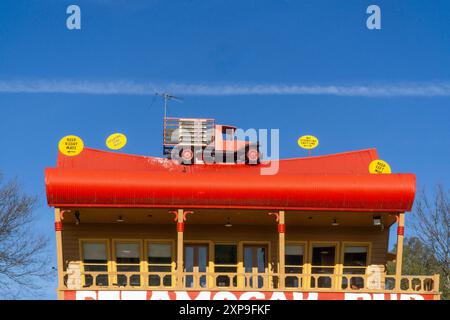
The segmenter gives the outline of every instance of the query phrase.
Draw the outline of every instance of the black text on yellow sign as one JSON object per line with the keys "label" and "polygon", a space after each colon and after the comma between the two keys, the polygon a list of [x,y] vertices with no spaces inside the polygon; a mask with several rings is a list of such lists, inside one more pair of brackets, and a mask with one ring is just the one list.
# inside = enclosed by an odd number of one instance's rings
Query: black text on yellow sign
{"label": "black text on yellow sign", "polygon": [[378,159],[377,160],[373,160],[369,165],[369,172],[372,174],[389,174],[391,173],[391,169],[388,163],[382,160]]}
{"label": "black text on yellow sign", "polygon": [[301,136],[298,140],[298,144],[301,148],[310,150],[315,148],[319,145],[319,141],[317,137],[310,135],[303,135],[305,136]]}
{"label": "black text on yellow sign", "polygon": [[63,154],[67,156],[75,156],[79,154],[83,151],[84,147],[84,143],[82,139],[80,137],[73,135],[69,135],[64,137],[59,141],[59,151]]}
{"label": "black text on yellow sign", "polygon": [[106,144],[109,149],[114,150],[118,150],[122,148],[126,145],[127,141],[127,137],[124,134],[120,133],[113,133],[115,134],[111,134],[106,140]]}

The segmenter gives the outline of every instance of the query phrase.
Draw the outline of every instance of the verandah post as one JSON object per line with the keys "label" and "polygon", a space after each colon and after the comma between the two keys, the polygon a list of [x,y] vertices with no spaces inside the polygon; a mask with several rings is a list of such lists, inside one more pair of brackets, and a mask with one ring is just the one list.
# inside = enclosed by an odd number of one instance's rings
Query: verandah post
{"label": "verandah post", "polygon": [[404,228],[405,214],[403,213],[399,213],[397,217],[398,226],[397,229],[397,240],[396,261],[396,288],[397,290],[401,290],[401,286],[402,266],[403,246],[404,234]]}
{"label": "verandah post", "polygon": [[177,223],[177,247],[176,270],[176,279],[177,277],[176,288],[183,288],[183,271],[184,259],[183,255],[184,251],[184,223],[186,220],[186,215],[194,213],[191,211],[186,211],[183,209],[179,209],[175,211],[169,211],[169,213],[173,213],[175,215],[175,219],[174,219]]}
{"label": "verandah post", "polygon": [[176,287],[180,289],[181,287],[182,289],[183,277],[183,263],[184,241],[184,210],[182,209],[178,209],[176,213],[177,223],[177,270],[176,268],[177,274],[177,282]]}
{"label": "verandah post", "polygon": [[279,289],[283,289],[285,285],[285,212],[283,211],[279,211],[278,227],[279,243],[279,269],[278,271],[279,275]]}
{"label": "verandah post", "polygon": [[[285,212],[281,210],[277,212],[269,212],[269,215],[274,215],[278,224],[278,280],[278,288],[280,289],[284,288],[285,284],[284,274],[285,272]],[[267,280],[270,281],[270,278]],[[273,279],[272,280],[274,283]]]}
{"label": "verandah post", "polygon": [[62,245],[62,230],[61,211],[59,208],[55,208],[55,230],[56,240],[57,262],[58,281],[57,298],[59,300],[64,300],[64,293],[61,289],[63,288],[64,280],[63,252]]}

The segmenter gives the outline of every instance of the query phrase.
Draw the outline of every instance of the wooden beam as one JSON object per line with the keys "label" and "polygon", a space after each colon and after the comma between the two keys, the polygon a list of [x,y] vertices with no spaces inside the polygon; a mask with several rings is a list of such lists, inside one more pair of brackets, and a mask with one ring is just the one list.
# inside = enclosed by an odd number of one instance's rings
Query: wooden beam
{"label": "wooden beam", "polygon": [[183,258],[184,248],[184,210],[182,209],[178,209],[177,212],[177,282],[176,287],[178,288],[182,288],[183,286],[183,262],[184,256]]}
{"label": "wooden beam", "polygon": [[279,266],[278,270],[279,276],[279,282],[280,280],[279,287],[280,289],[284,288],[285,284],[285,279],[284,275],[285,271],[285,212],[283,211],[279,211],[278,223],[279,247],[278,252],[279,250]]}
{"label": "wooden beam", "polygon": [[56,239],[57,269],[58,277],[57,300],[64,300],[64,291],[61,290],[64,284],[64,269],[63,258],[62,235],[62,228],[61,211],[59,208],[55,208],[55,231]]}
{"label": "wooden beam", "polygon": [[397,240],[396,261],[396,287],[399,291],[401,288],[402,265],[403,251],[404,229],[405,215],[404,213],[403,213],[399,213],[397,219],[398,224],[397,231]]}

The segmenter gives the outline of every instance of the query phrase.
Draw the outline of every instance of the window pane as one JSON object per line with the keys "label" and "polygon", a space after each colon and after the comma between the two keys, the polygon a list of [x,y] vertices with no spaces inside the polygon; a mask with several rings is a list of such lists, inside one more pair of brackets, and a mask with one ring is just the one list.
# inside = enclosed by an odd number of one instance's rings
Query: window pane
{"label": "window pane", "polygon": [[313,267],[312,269],[312,273],[315,274],[333,274],[334,272],[334,268],[323,268]]}
{"label": "window pane", "polygon": [[137,243],[116,243],[116,262],[119,263],[131,263],[135,264],[140,262],[140,245]]}
{"label": "window pane", "polygon": [[139,272],[140,270],[140,266],[136,265],[138,266],[123,265],[119,265],[118,267],[117,265],[117,271],[120,272]]}
{"label": "window pane", "polygon": [[316,246],[318,247],[313,247],[312,264],[316,266],[334,266],[335,264],[335,247],[333,246],[326,246],[320,247]]}
{"label": "window pane", "polygon": [[220,273],[236,273],[237,271],[237,267],[217,267],[216,265],[215,270],[215,272]]}
{"label": "window pane", "polygon": [[198,271],[201,272],[206,272],[207,264],[207,248],[202,246],[198,248]]}
{"label": "window pane", "polygon": [[107,266],[105,265],[84,265],[84,268],[85,272],[100,272],[107,271]]}
{"label": "window pane", "polygon": [[106,263],[107,259],[107,252],[106,247],[107,249],[106,243],[91,243],[85,242],[82,244],[83,248],[83,261],[85,262],[98,263]]}
{"label": "window pane", "polygon": [[215,245],[215,264],[233,264],[231,265],[237,264],[237,246],[235,245],[225,245],[219,244],[221,245]]}
{"label": "window pane", "polygon": [[185,249],[185,261],[184,266],[185,272],[193,272],[194,262],[194,248],[191,246],[186,246]]}
{"label": "window pane", "polygon": [[344,268],[343,270],[344,274],[365,274],[365,268]]}
{"label": "window pane", "polygon": [[171,266],[150,266],[148,268],[150,273],[151,272],[165,272],[170,273],[171,271]]}
{"label": "window pane", "polygon": [[367,264],[367,257],[368,249],[367,247],[359,246],[360,247],[352,246],[346,246],[344,250],[344,265],[347,266],[366,266]]}
{"label": "window pane", "polygon": [[170,244],[162,244],[150,243],[148,246],[148,262],[152,264],[170,264],[172,261],[172,245]]}
{"label": "window pane", "polygon": [[303,272],[303,268],[301,267],[285,267],[285,273],[301,273]]}
{"label": "window pane", "polygon": [[261,248],[257,248],[257,262],[258,272],[265,272],[266,262],[266,249],[262,247]]}
{"label": "window pane", "polygon": [[288,245],[287,247],[286,245],[285,256],[285,264],[288,265],[303,265],[304,253],[304,247],[301,245]]}
{"label": "window pane", "polygon": [[245,272],[252,272],[253,260],[253,251],[251,247],[245,247],[244,250],[244,264]]}
{"label": "window pane", "polygon": [[287,256],[288,255],[303,255],[304,251],[304,249],[303,245],[287,245],[285,251]]}

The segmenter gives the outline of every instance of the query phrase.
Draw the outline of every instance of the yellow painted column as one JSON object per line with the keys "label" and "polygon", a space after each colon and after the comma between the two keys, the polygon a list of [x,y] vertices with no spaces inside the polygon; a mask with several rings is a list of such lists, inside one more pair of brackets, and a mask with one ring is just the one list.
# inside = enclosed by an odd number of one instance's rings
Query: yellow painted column
{"label": "yellow painted column", "polygon": [[398,224],[397,231],[397,240],[396,261],[396,287],[399,291],[401,287],[402,266],[403,248],[404,232],[404,228],[405,214],[403,213],[399,213],[397,219]]}
{"label": "yellow painted column", "polygon": [[279,288],[282,289],[285,287],[285,212],[283,211],[279,211],[278,223],[279,247],[278,251],[279,253],[279,261],[278,270],[280,282],[279,284]]}
{"label": "yellow painted column", "polygon": [[244,287],[245,281],[245,277],[244,270],[245,272],[244,265],[244,261],[243,263],[244,257],[244,251],[242,242],[239,242],[238,247],[238,261],[237,270],[238,274],[237,279],[237,285],[238,289],[243,289]]}
{"label": "yellow painted column", "polygon": [[180,289],[182,288],[183,278],[183,265],[184,259],[183,255],[184,251],[184,210],[182,209],[178,209],[176,213],[177,221],[177,283],[176,287]]}
{"label": "yellow painted column", "polygon": [[183,288],[183,277],[184,255],[184,228],[187,214],[192,214],[194,211],[184,211],[183,209],[179,209],[176,211],[168,211],[176,215],[175,220],[177,223],[177,253],[176,266],[177,264],[176,273],[177,281],[176,288]]}
{"label": "yellow painted column", "polygon": [[57,300],[64,300],[64,291],[61,290],[64,284],[64,270],[63,259],[62,236],[62,228],[61,211],[59,208],[55,208],[55,233],[56,237],[57,269],[58,277]]}
{"label": "yellow painted column", "polygon": [[441,300],[440,295],[440,289],[439,291],[440,285],[440,276],[439,274],[435,274],[433,277],[433,291],[437,293],[437,294],[434,295],[434,300]]}

